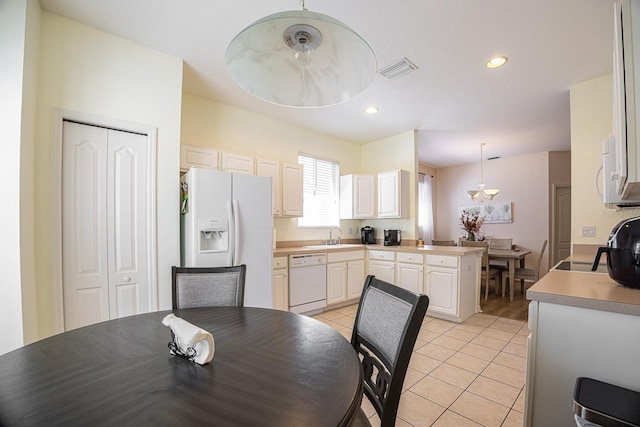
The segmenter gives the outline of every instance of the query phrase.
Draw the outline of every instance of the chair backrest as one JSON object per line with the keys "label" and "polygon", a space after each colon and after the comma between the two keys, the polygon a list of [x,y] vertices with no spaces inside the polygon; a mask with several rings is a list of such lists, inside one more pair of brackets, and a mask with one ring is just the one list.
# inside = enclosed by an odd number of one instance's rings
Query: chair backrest
{"label": "chair backrest", "polygon": [[455,246],[455,244],[454,240],[432,240],[432,245],[437,246]]}
{"label": "chair backrest", "polygon": [[394,426],[404,380],[412,352],[429,303],[428,296],[421,294],[416,294],[407,290],[377,279],[372,274],[366,277],[356,316],[351,341],[352,345],[361,358],[364,378],[363,385],[364,393],[371,402],[381,419],[381,427]]}
{"label": "chair backrest", "polygon": [[482,265],[485,269],[489,269],[489,254],[488,256],[489,242],[487,241],[476,241],[460,240],[460,245],[468,247],[483,247],[484,249],[483,254]]}
{"label": "chair backrest", "polygon": [[505,250],[512,250],[513,240],[512,238],[498,238],[492,237],[489,244],[490,249]]}
{"label": "chair backrest", "polygon": [[173,309],[184,308],[226,306],[233,306],[242,307],[244,303],[244,294],[246,270],[246,265],[242,264],[238,266],[224,267],[172,267],[172,303]]}
{"label": "chair backrest", "polygon": [[547,244],[547,240],[544,240],[539,254],[536,262],[535,273],[536,277],[536,281],[539,279],[540,275],[540,269],[541,263]]}

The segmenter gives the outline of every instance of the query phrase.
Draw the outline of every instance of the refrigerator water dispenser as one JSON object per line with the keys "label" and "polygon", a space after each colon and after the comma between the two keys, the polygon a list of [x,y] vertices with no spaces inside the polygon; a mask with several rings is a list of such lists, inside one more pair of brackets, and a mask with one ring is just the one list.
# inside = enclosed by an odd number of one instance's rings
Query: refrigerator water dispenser
{"label": "refrigerator water dispenser", "polygon": [[199,248],[200,252],[221,252],[228,251],[229,247],[229,230],[227,218],[198,218],[199,241],[200,243]]}

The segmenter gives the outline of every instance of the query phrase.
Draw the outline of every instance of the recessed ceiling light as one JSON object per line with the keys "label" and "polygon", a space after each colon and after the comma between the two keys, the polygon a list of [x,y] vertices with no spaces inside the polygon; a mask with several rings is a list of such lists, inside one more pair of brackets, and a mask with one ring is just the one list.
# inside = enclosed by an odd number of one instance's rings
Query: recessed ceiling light
{"label": "recessed ceiling light", "polygon": [[370,106],[366,108],[365,111],[368,114],[374,114],[378,112],[380,110],[376,107],[374,106]]}
{"label": "recessed ceiling light", "polygon": [[497,56],[492,58],[486,63],[486,67],[491,69],[500,67],[504,65],[508,60],[509,59],[505,56]]}

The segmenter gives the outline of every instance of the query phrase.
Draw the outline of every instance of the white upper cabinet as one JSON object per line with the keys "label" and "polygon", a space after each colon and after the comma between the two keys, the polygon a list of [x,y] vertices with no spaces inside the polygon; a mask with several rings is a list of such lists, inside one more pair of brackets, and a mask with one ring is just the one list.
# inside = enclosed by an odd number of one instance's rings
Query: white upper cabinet
{"label": "white upper cabinet", "polygon": [[375,188],[373,175],[360,175],[353,174],[340,177],[340,219],[363,219],[375,217]]}
{"label": "white upper cabinet", "polygon": [[378,188],[377,218],[402,218],[408,216],[409,188],[409,172],[402,170],[394,170],[396,171],[381,172],[377,174]]}
{"label": "white upper cabinet", "polygon": [[254,158],[250,156],[246,156],[234,153],[223,151],[221,155],[221,170],[223,171],[237,173],[243,173],[253,175],[254,173]]}
{"label": "white upper cabinet", "polygon": [[217,170],[218,164],[218,151],[214,149],[181,144],[180,161],[180,168],[181,172],[186,172],[189,168],[194,167]]}
{"label": "white upper cabinet", "polygon": [[272,198],[273,216],[280,216],[282,213],[282,200],[281,193],[282,195],[280,172],[280,162],[276,160],[271,160],[256,158],[256,175],[270,177],[272,178]]}
{"label": "white upper cabinet", "polygon": [[282,216],[295,217],[303,216],[303,166],[299,164],[292,164],[282,162]]}

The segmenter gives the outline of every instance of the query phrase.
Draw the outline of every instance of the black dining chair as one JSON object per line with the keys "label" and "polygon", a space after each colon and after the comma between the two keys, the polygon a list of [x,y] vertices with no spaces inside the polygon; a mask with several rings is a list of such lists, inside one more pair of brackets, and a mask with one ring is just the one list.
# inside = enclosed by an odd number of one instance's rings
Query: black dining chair
{"label": "black dining chair", "polygon": [[238,266],[222,267],[172,267],[172,309],[202,307],[231,306],[242,307],[244,303],[244,294],[246,270],[246,265],[242,264]]}
{"label": "black dining chair", "polygon": [[[381,420],[381,427],[391,427],[395,425],[402,387],[415,343],[429,304],[429,299],[426,295],[418,294],[377,279],[372,274],[366,278],[356,315],[351,342],[361,359],[363,371],[363,386],[364,394],[372,404]],[[365,413],[360,409],[352,426],[366,426],[370,425]]]}

